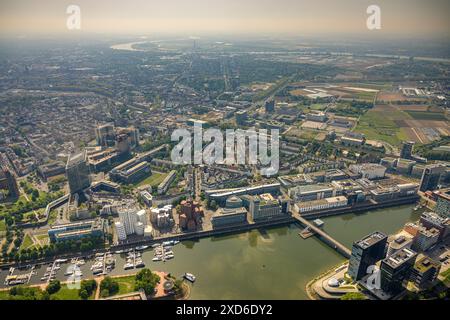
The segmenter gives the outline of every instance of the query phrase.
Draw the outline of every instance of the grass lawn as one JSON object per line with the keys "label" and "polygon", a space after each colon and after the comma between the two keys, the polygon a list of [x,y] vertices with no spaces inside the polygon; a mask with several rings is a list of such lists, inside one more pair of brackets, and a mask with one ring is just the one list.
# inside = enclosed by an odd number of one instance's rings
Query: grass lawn
{"label": "grass lawn", "polygon": [[36,238],[40,241],[47,241],[49,238],[48,234],[38,234],[40,235],[36,235]]}
{"label": "grass lawn", "polygon": [[51,210],[49,213],[48,221],[48,225],[53,225],[56,221],[58,216],[58,212],[55,210]]}
{"label": "grass lawn", "polygon": [[[78,289],[69,289],[67,285],[68,284],[62,284],[60,290],[54,294],[50,296],[60,300],[81,300]],[[95,296],[95,289],[94,291],[89,299],[89,300],[93,300]]]}
{"label": "grass lawn", "polygon": [[118,282],[119,286],[119,290],[118,295],[126,294],[135,291],[135,276],[125,276],[127,277],[114,278],[114,280]]}
{"label": "grass lawn", "polygon": [[9,294],[9,290],[4,290],[0,291],[0,300],[8,300]]}
{"label": "grass lawn", "polygon": [[0,232],[2,232],[6,231],[6,225],[5,220],[0,220]]}
{"label": "grass lawn", "polygon": [[33,240],[31,238],[28,234],[25,234],[24,238],[19,250],[23,250],[28,248],[34,244]]}
{"label": "grass lawn", "polygon": [[157,187],[164,179],[167,175],[166,173],[153,173],[152,175],[137,183],[135,186],[139,187],[145,185],[150,185],[153,187]]}

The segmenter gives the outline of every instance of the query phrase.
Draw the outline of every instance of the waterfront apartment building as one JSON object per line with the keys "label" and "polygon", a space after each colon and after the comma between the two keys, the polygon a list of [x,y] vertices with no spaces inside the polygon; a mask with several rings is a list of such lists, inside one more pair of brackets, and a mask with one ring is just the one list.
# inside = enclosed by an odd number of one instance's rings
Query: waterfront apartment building
{"label": "waterfront apartment building", "polygon": [[91,183],[89,175],[89,167],[87,163],[87,156],[86,152],[83,152],[73,156],[69,156],[66,166],[66,176],[68,180],[69,188],[71,194],[74,194],[83,190],[89,187]]}
{"label": "waterfront apartment building", "polygon": [[337,197],[325,198],[325,199],[310,201],[303,202],[299,202],[294,205],[294,210],[299,213],[304,213],[322,210],[337,208],[347,206],[349,200],[344,196],[339,196]]}
{"label": "waterfront apartment building", "polygon": [[126,235],[130,235],[135,233],[135,225],[138,221],[138,217],[135,210],[131,209],[123,209],[118,211],[120,221],[124,226],[126,234]]}
{"label": "waterfront apartment building", "polygon": [[119,241],[123,241],[126,240],[127,236],[124,224],[122,222],[118,221],[116,222],[115,223],[116,233]]}
{"label": "waterfront apartment building", "polygon": [[427,250],[438,242],[440,236],[440,232],[436,228],[426,229],[425,227],[421,227],[418,232],[414,239],[413,243],[412,248],[417,251],[425,251]]}
{"label": "waterfront apartment building", "polygon": [[441,240],[447,237],[450,233],[450,218],[445,217],[433,212],[423,212],[420,218],[420,224],[429,229],[434,228],[438,230],[440,234],[439,236],[439,240]]}
{"label": "waterfront apartment building", "polygon": [[357,281],[364,277],[367,273],[367,268],[385,257],[386,253],[387,236],[380,232],[375,232],[362,239],[353,243],[351,255],[349,263],[348,271],[348,275],[355,281]]}
{"label": "waterfront apartment building", "polygon": [[381,277],[381,288],[384,292],[394,294],[400,293],[403,289],[403,283],[409,279],[417,256],[417,253],[410,249],[405,248],[382,260],[381,265],[380,271]]}
{"label": "waterfront apartment building", "polygon": [[250,198],[249,209],[250,215],[253,221],[257,221],[266,220],[279,217],[283,215],[281,203],[278,200],[273,198],[272,194],[263,194],[261,195],[254,196]]}
{"label": "waterfront apartment building", "polygon": [[434,283],[438,276],[441,268],[441,264],[439,262],[435,261],[430,258],[426,256],[423,256],[417,260],[412,270],[410,279],[415,285],[419,290],[427,289]]}

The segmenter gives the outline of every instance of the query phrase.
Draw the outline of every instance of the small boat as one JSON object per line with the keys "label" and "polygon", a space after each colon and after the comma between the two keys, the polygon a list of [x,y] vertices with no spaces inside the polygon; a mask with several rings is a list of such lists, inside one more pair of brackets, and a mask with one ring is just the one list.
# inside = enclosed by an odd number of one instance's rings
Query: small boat
{"label": "small boat", "polygon": [[49,279],[47,277],[43,277],[39,280],[43,281],[47,281]]}
{"label": "small boat", "polygon": [[145,267],[145,263],[141,260],[139,261],[137,261],[135,267],[137,268],[141,268]]}
{"label": "small boat", "polygon": [[134,249],[141,251],[146,249],[149,247],[146,245],[140,245],[142,246],[138,246]]}
{"label": "small boat", "polygon": [[124,270],[134,269],[132,268],[134,268],[134,264],[132,263],[128,263],[124,265]]}
{"label": "small boat", "polygon": [[56,258],[55,263],[64,263],[68,261],[68,259],[57,259]]}
{"label": "small boat", "polygon": [[103,273],[103,268],[97,268],[93,270],[93,274],[96,275],[101,274],[99,273]]}
{"label": "small boat", "polygon": [[161,244],[164,246],[169,246],[173,245],[173,241],[166,241]]}
{"label": "small boat", "polygon": [[124,250],[119,250],[115,251],[116,254],[120,254],[124,253]]}
{"label": "small boat", "polygon": [[177,240],[174,240],[173,243],[173,245],[175,245],[181,242]]}
{"label": "small boat", "polygon": [[74,274],[75,273],[71,270],[72,271],[68,271],[63,274],[66,276],[70,276]]}
{"label": "small boat", "polygon": [[156,257],[152,259],[152,261],[157,262],[162,260],[161,257]]}
{"label": "small boat", "polygon": [[156,243],[152,245],[152,248],[156,248],[160,246],[160,244],[158,243]]}
{"label": "small boat", "polygon": [[164,258],[167,260],[175,258],[174,257],[174,255],[172,254],[168,254],[167,256],[166,254]]}
{"label": "small boat", "polygon": [[173,251],[169,250],[171,251],[166,251],[165,254],[168,255],[173,255]]}
{"label": "small boat", "polygon": [[189,273],[185,273],[183,276],[183,278],[184,278],[189,281],[193,283],[194,281],[195,283],[196,278],[193,274]]}

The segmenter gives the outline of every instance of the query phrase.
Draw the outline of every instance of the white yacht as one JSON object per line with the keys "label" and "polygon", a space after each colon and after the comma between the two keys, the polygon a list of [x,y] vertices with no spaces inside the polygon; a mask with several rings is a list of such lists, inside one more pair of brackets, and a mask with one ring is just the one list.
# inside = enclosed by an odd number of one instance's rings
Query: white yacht
{"label": "white yacht", "polygon": [[194,281],[195,283],[196,278],[193,274],[189,273],[185,273],[183,277],[187,280],[193,283]]}

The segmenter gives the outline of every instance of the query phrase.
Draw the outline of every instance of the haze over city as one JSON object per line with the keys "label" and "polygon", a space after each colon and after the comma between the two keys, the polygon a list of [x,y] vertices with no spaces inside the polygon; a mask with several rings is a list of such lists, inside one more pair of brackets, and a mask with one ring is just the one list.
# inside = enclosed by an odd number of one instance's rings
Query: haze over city
{"label": "haze over city", "polygon": [[[30,308],[1,306],[3,300],[79,300],[86,315],[83,300],[154,300],[142,313],[121,305],[122,310],[134,316],[162,313],[209,318],[212,314],[269,315],[295,308],[291,314],[298,317],[308,314],[297,302],[280,307],[273,300],[340,300],[338,308],[311,305],[316,315],[327,309],[364,320],[368,309],[359,312],[354,304],[346,308],[345,300],[450,300],[450,0],[109,0],[0,0],[0,308],[22,313],[22,309],[37,310],[39,303]],[[40,314],[64,317],[70,309],[55,313],[53,305]],[[219,311],[204,300],[224,300]],[[403,316],[417,304],[399,307]],[[379,317],[389,315],[382,306]],[[112,302],[100,312],[114,308]]]}
{"label": "haze over city", "polygon": [[380,6],[382,15],[382,28],[376,36],[397,36],[420,37],[426,36],[441,37],[449,37],[450,23],[448,16],[450,4],[447,0],[422,1],[418,0],[381,0],[377,1],[361,0],[319,0],[315,1],[295,0],[281,0],[277,1],[261,0],[195,0],[191,1],[179,0],[164,1],[132,0],[128,1],[114,0],[80,0],[76,1],[46,0],[37,1],[21,0],[9,1],[1,0],[0,5],[0,25],[1,33],[10,35],[53,34],[67,34],[65,23],[67,17],[66,9],[69,4],[76,4],[81,8],[82,20],[82,32],[87,33],[133,34],[185,34],[190,33],[198,35],[213,34],[271,34],[304,35],[345,33],[350,34],[367,34],[366,21],[367,17],[366,10],[369,5],[374,4]]}

